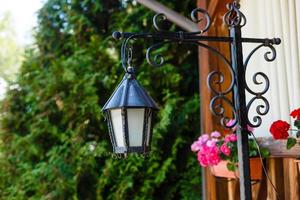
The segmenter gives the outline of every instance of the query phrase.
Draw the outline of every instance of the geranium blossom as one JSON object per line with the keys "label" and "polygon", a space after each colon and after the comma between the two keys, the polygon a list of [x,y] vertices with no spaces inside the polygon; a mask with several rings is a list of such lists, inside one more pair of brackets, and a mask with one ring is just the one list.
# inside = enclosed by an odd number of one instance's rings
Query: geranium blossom
{"label": "geranium blossom", "polygon": [[220,137],[220,133],[218,136],[217,132],[215,132],[214,137],[210,137],[208,134],[204,134],[198,138],[198,140],[194,142],[191,146],[191,150],[194,152],[198,152],[197,153],[198,160],[201,166],[205,167],[213,165],[217,165],[220,161],[221,160],[219,154],[220,156],[220,151],[218,147],[217,148],[217,143],[219,140],[215,137]]}
{"label": "geranium blossom", "polygon": [[271,134],[273,135],[274,139],[287,139],[289,135],[288,133],[289,127],[290,129],[290,124],[289,124],[285,121],[279,120],[277,121],[276,121],[271,125],[270,130]]}
{"label": "geranium blossom", "polygon": [[225,142],[220,148],[221,152],[227,156],[229,156],[231,154],[231,150],[227,145]]}
{"label": "geranium blossom", "polygon": [[214,140],[208,140],[206,144],[208,147],[212,147],[216,146],[216,141]]}
{"label": "geranium blossom", "polygon": [[195,141],[191,146],[191,150],[194,152],[196,152],[200,150],[201,146],[200,142],[199,141]]}
{"label": "geranium blossom", "polygon": [[221,136],[220,132],[216,131],[215,131],[211,133],[211,137],[217,138],[221,137]]}
{"label": "geranium blossom", "polygon": [[291,116],[295,119],[300,120],[300,108],[298,109],[296,109],[291,112],[290,115]]}
{"label": "geranium blossom", "polygon": [[229,137],[230,142],[236,142],[237,141],[237,137],[236,134],[231,134],[227,137]]}
{"label": "geranium blossom", "polygon": [[219,149],[215,146],[211,147],[205,146],[203,146],[199,152],[197,154],[198,160],[201,166],[205,167],[213,165],[217,165],[220,161],[221,160],[219,156]]}
{"label": "geranium blossom", "polygon": [[201,144],[205,144],[209,138],[209,135],[208,134],[204,134],[198,138],[198,140]]}

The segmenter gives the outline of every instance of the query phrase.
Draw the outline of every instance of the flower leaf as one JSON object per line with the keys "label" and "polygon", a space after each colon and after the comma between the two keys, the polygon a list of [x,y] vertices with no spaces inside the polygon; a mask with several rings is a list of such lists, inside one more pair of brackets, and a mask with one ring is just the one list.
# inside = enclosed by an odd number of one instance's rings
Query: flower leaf
{"label": "flower leaf", "polygon": [[298,141],[294,138],[289,137],[287,141],[287,148],[288,150],[292,148],[294,145],[295,147],[295,145],[297,142]]}
{"label": "flower leaf", "polygon": [[262,158],[266,158],[270,156],[270,153],[268,149],[266,148],[262,148],[260,149],[261,151]]}
{"label": "flower leaf", "polygon": [[227,164],[227,169],[230,171],[235,171],[236,170],[236,166],[235,163],[229,162]]}

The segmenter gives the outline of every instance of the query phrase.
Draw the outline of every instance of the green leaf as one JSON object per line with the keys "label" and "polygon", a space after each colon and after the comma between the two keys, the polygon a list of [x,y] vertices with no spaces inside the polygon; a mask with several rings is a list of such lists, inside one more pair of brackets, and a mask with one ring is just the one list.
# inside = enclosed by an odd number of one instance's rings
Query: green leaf
{"label": "green leaf", "polygon": [[260,149],[261,151],[262,158],[266,158],[270,156],[270,154],[269,150],[265,148],[262,148]]}
{"label": "green leaf", "polygon": [[235,163],[229,162],[227,164],[227,169],[230,171],[236,171],[237,168]]}
{"label": "green leaf", "polygon": [[295,146],[295,145],[297,142],[298,141],[294,138],[290,138],[292,137],[288,138],[287,143],[287,148],[288,150]]}

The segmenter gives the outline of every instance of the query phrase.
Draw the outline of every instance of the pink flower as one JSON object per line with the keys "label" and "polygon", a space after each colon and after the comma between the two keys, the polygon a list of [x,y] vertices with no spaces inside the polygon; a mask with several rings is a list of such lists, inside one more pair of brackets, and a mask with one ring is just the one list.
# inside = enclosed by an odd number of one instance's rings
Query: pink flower
{"label": "pink flower", "polygon": [[200,148],[199,152],[203,153],[204,154],[208,154],[210,150],[210,148],[208,146],[204,145],[203,144]]}
{"label": "pink flower", "polygon": [[227,135],[224,139],[225,144],[226,143],[231,142],[236,142],[237,141],[237,137],[236,134],[229,134],[231,135]]}
{"label": "pink flower", "polygon": [[218,138],[221,136],[220,132],[216,131],[215,131],[211,133],[211,137]]}
{"label": "pink flower", "polygon": [[231,142],[230,136],[232,135],[227,135],[226,137],[225,135],[224,142],[226,143]]}
{"label": "pink flower", "polygon": [[212,147],[216,146],[216,141],[212,140],[208,140],[206,143],[206,144],[208,147]]}
{"label": "pink flower", "polygon": [[191,150],[194,152],[196,152],[200,150],[201,146],[200,142],[199,141],[195,141],[191,146]]}
{"label": "pink flower", "polygon": [[203,155],[201,152],[198,152],[197,157],[199,162],[202,167],[206,167],[209,166],[209,162],[204,153]]}
{"label": "pink flower", "polygon": [[198,138],[198,140],[201,144],[205,144],[208,140],[209,139],[209,135],[208,134],[204,134]]}
{"label": "pink flower", "polygon": [[219,149],[215,146],[210,148],[206,146],[203,146],[201,150],[197,153],[198,160],[201,166],[206,167],[212,165],[217,165],[220,161],[221,160],[219,156]]}
{"label": "pink flower", "polygon": [[219,151],[219,150],[216,146],[212,148],[211,147],[210,152],[207,156],[209,157],[209,161],[211,164],[212,165],[216,165],[220,162]]}
{"label": "pink flower", "polygon": [[236,134],[230,134],[229,137],[230,142],[236,142],[237,141],[237,137]]}
{"label": "pink flower", "polygon": [[231,153],[231,149],[228,147],[227,146],[225,142],[220,148],[221,152],[227,156],[229,156]]}

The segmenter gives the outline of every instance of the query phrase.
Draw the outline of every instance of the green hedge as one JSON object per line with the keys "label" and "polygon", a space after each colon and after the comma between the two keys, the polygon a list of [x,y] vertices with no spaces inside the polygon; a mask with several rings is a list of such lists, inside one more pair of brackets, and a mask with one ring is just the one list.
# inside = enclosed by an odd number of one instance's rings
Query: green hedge
{"label": "green hedge", "polygon": [[[173,45],[166,45],[159,49],[167,61],[163,68],[154,68],[145,63],[145,50],[152,42],[136,41],[134,56],[139,81],[158,103],[161,109],[157,115],[155,123],[151,157],[145,159],[134,155],[124,160],[112,158],[111,149],[106,123],[101,112],[101,108],[123,76],[124,72],[120,64],[119,48],[121,43],[112,39],[110,35],[115,30],[136,32],[143,31],[153,31],[152,20],[154,13],[136,3],[105,0],[48,0],[38,13],[38,24],[35,35],[36,44],[27,49],[26,56],[16,83],[10,86],[7,97],[1,104],[0,187],[0,199],[17,200],[34,199],[38,200],[49,199],[57,200],[64,199],[103,199],[107,200],[158,199],[201,199],[201,171],[194,155],[190,151],[190,145],[199,133],[199,110],[197,48]],[[196,1],[164,1],[166,5],[187,15],[195,7]]]}

